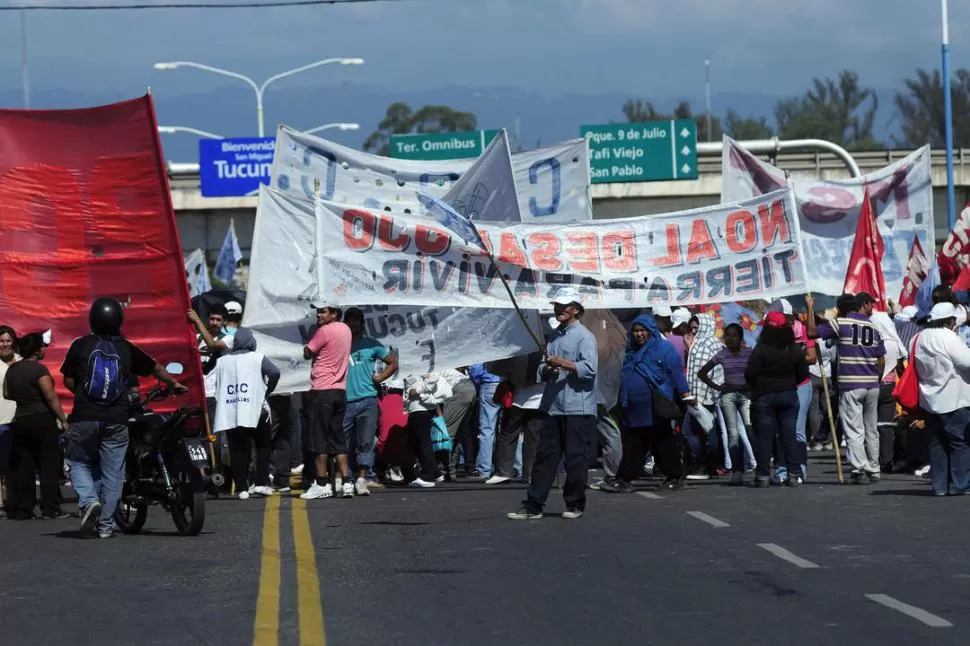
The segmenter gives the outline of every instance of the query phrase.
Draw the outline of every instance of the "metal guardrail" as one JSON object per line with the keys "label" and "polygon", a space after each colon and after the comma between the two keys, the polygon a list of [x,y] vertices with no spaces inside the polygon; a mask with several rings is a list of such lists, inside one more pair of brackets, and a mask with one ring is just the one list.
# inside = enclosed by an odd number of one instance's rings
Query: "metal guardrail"
{"label": "metal guardrail", "polygon": [[[775,164],[779,167],[794,172],[820,172],[824,170],[845,170],[845,163],[834,154],[822,152],[812,153],[777,153]],[[875,170],[902,159],[914,151],[894,148],[893,150],[854,152],[852,154],[863,173]],[[170,182],[173,189],[187,189],[198,188],[199,180],[198,164],[182,163],[168,163]],[[698,171],[702,174],[717,174],[721,172],[721,154],[711,155],[700,153],[698,157]],[[959,168],[970,165],[970,148],[954,149],[954,165]],[[931,155],[931,165],[936,166],[945,166],[945,150],[932,150]],[[769,154],[759,154],[760,159],[769,160]]]}

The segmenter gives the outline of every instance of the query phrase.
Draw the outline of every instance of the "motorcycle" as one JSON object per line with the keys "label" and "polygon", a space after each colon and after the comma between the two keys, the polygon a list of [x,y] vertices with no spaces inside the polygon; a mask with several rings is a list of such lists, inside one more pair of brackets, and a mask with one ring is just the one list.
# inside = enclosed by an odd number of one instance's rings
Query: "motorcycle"
{"label": "motorcycle", "polygon": [[[204,428],[202,408],[181,408],[170,414],[156,413],[149,408],[150,404],[168,395],[159,385],[149,390],[143,400],[134,392],[132,400],[133,411],[128,423],[129,443],[126,459],[126,476],[121,500],[115,513],[115,521],[124,534],[138,533],[146,523],[149,505],[160,505],[170,514],[179,533],[194,536],[201,532],[205,519],[205,498],[211,475],[209,441]],[[165,367],[171,375],[182,374],[181,364],[171,364]]]}

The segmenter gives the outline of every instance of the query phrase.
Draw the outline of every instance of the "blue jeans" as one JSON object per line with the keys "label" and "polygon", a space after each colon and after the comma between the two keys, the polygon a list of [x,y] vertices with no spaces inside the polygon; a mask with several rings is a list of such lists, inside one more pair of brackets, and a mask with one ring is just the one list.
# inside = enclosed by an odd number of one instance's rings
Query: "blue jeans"
{"label": "blue jeans", "polygon": [[127,426],[123,424],[109,424],[101,422],[71,422],[69,428],[69,436],[66,454],[73,486],[79,498],[79,506],[82,510],[94,502],[99,500],[102,506],[98,528],[102,531],[110,530],[114,525],[113,517],[121,496],[125,474],[125,460],[129,439]]}
{"label": "blue jeans", "polygon": [[783,457],[778,463],[779,469],[783,464],[793,473],[800,467],[795,454],[795,430],[798,412],[798,398],[795,390],[781,392],[765,394],[753,400],[752,409],[753,424],[757,439],[756,454],[757,465],[755,474],[759,480],[767,480],[770,476],[770,467],[776,433],[780,437]]}
{"label": "blue jeans", "polygon": [[929,443],[929,451],[931,467],[931,481],[934,494],[941,495],[948,493],[956,494],[966,492],[970,487],[970,448],[967,444],[966,438],[970,425],[970,408],[961,408],[949,413],[928,415],[927,427],[930,432]]}
{"label": "blue jeans", "polygon": [[356,469],[367,469],[370,475],[373,471],[376,439],[377,435],[379,415],[378,401],[375,396],[351,402],[347,401],[343,424],[344,432],[347,436],[349,454],[356,454]]}
{"label": "blue jeans", "polygon": [[485,383],[478,388],[479,404],[479,445],[476,463],[476,470],[481,476],[489,477],[493,470],[493,449],[496,430],[502,406],[494,403],[494,397],[499,383]]}
{"label": "blue jeans", "polygon": [[747,395],[741,392],[731,392],[722,394],[720,400],[728,440],[728,450],[733,472],[744,472],[744,451],[740,436],[741,430],[738,425],[738,415],[740,414],[744,427],[743,431],[748,435],[751,428],[751,400]]}

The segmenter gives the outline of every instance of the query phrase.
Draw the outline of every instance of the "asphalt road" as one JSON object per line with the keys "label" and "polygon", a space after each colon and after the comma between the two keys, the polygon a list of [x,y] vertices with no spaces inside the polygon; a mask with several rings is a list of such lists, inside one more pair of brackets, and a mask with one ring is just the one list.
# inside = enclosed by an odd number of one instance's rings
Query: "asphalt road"
{"label": "asphalt road", "polygon": [[108,540],[78,538],[75,521],[0,521],[0,640],[4,646],[55,644],[201,644],[273,646],[404,643],[428,646],[603,643],[698,643],[705,639],[732,646],[768,640],[792,646],[831,643],[875,644],[902,643],[963,644],[970,621],[969,497],[932,498],[927,483],[908,476],[887,476],[879,486],[836,485],[831,458],[815,458],[811,466],[812,482],[797,489],[731,488],[722,481],[695,482],[686,491],[656,495],[644,481],[638,494],[590,493],[586,516],[578,521],[561,520],[562,503],[555,491],[543,520],[512,523],[504,514],[518,507],[525,487],[452,484],[432,490],[386,489],[366,499],[302,501],[292,498],[209,501],[206,531],[196,539],[177,536],[167,516],[153,507],[145,533]]}

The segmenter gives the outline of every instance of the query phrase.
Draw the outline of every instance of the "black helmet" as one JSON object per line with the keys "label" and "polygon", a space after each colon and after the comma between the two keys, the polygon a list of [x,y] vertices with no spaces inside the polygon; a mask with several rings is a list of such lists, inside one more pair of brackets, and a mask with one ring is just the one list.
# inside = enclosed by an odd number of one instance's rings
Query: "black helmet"
{"label": "black helmet", "polygon": [[89,313],[89,325],[92,333],[99,335],[120,335],[122,325],[124,317],[123,307],[116,299],[106,297],[97,299],[92,306]]}

